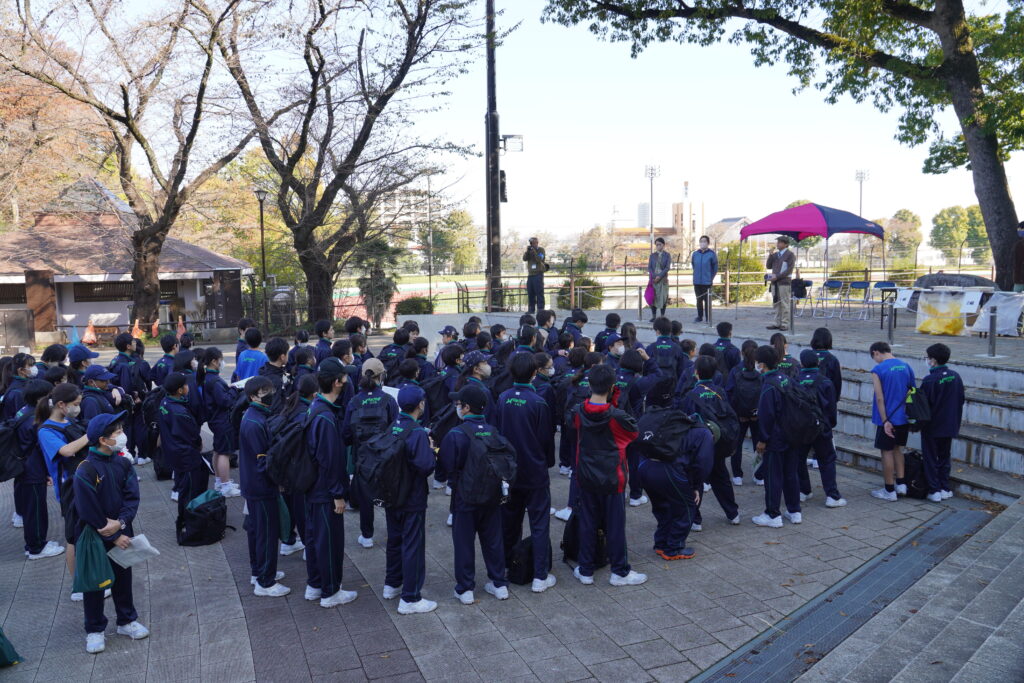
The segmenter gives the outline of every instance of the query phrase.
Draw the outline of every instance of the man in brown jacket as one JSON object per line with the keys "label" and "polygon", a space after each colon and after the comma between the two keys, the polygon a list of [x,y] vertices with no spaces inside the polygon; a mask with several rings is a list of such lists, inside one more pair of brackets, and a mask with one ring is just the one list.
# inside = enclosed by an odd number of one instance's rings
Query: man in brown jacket
{"label": "man in brown jacket", "polygon": [[785,236],[779,236],[777,240],[777,250],[769,255],[766,264],[766,269],[772,270],[769,279],[773,288],[773,306],[775,310],[775,324],[769,325],[767,329],[788,330],[789,326],[792,291],[792,277],[795,267],[795,256],[789,248],[790,244],[789,238]]}

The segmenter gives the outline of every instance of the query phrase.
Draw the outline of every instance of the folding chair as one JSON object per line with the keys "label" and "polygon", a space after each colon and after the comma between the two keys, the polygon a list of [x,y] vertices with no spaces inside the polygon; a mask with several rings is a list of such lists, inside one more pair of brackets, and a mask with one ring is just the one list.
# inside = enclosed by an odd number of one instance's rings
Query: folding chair
{"label": "folding chair", "polygon": [[812,312],[812,317],[829,318],[835,317],[837,308],[841,305],[841,301],[844,288],[844,282],[837,280],[826,280],[819,289],[814,308]]}
{"label": "folding chair", "polygon": [[798,279],[793,281],[792,288],[792,295],[794,311],[794,317],[802,317],[809,301],[813,302],[812,290],[813,282],[809,280]]}
{"label": "folding chair", "polygon": [[[867,303],[870,291],[870,283],[867,281],[855,281],[850,283],[847,289],[846,294],[841,300],[840,315],[840,319],[849,320],[864,320],[868,318],[869,314],[869,309]],[[857,307],[856,314],[853,310]]]}
{"label": "folding chair", "polygon": [[896,301],[897,286],[894,281],[880,281],[873,284],[868,301],[869,311],[873,311],[876,307],[879,311],[880,321],[880,328],[884,328],[884,320],[886,313],[884,304]]}

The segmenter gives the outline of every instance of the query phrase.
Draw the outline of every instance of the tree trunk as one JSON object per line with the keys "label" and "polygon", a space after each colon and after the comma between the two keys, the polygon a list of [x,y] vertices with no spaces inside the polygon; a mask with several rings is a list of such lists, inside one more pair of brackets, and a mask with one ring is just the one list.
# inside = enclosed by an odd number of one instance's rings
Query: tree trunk
{"label": "tree trunk", "polygon": [[134,315],[145,326],[158,319],[160,295],[159,270],[163,239],[160,235],[161,230],[154,226],[150,228],[135,231],[131,236],[134,248],[133,263],[133,297],[135,306]]}
{"label": "tree trunk", "polygon": [[313,324],[320,320],[334,320],[335,312],[333,292],[334,286],[334,278],[328,267],[315,257],[311,258],[304,256],[305,250],[300,249],[299,261],[306,278],[308,302],[308,312],[309,322]]}
{"label": "tree trunk", "polygon": [[978,64],[961,0],[940,0],[936,5],[936,27],[946,61],[946,79],[955,112],[959,120],[966,143],[975,191],[985,224],[995,263],[996,281],[1002,290],[1013,290],[1012,256],[1018,222],[1016,211],[1009,189],[1005,169],[999,154],[998,138],[994,131],[986,130],[983,112],[980,107],[984,94]]}

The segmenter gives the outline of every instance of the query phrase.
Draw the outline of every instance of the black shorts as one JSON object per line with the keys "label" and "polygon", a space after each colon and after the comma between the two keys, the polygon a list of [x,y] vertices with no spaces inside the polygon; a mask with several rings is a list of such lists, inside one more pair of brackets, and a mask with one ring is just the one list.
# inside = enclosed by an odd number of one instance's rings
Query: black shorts
{"label": "black shorts", "polygon": [[909,429],[909,425],[893,425],[894,437],[890,437],[885,433],[884,426],[876,426],[876,431],[874,447],[880,450],[885,451],[893,450],[898,446],[906,446],[908,441]]}

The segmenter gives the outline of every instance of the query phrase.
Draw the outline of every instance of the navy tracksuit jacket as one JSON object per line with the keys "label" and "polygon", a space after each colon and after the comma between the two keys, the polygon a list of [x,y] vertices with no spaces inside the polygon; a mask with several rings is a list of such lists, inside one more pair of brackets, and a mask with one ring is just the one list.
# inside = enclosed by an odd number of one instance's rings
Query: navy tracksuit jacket
{"label": "navy tracksuit jacket", "polygon": [[[711,485],[712,491],[728,519],[733,520],[738,514],[738,507],[728,470],[724,459],[715,458],[711,469],[705,480]],[[712,380],[698,380],[697,384],[682,397],[682,411],[688,415],[698,412],[697,407],[697,400],[702,392],[712,392],[718,395],[722,402],[731,407],[726,391]],[[703,503],[703,497],[700,505],[698,505],[695,514],[695,523],[702,524],[702,517],[700,508]],[[710,416],[704,416],[706,420]]]}
{"label": "navy tracksuit jacket", "polygon": [[278,488],[266,474],[265,457],[272,441],[267,422],[270,415],[269,408],[257,402],[252,402],[243,416],[239,432],[239,474],[241,493],[245,500],[248,513],[244,522],[248,543],[251,573],[261,587],[268,588],[276,583],[280,526],[278,510]]}
{"label": "navy tracksuit jacket", "polygon": [[780,516],[779,505],[784,495],[787,509],[791,513],[800,512],[799,487],[796,452],[791,448],[785,434],[786,419],[782,392],[793,380],[782,374],[777,368],[764,374],[758,408],[758,427],[760,434],[759,441],[766,444],[762,469],[765,485],[765,513],[774,518]]}
{"label": "navy tracksuit jacket", "polygon": [[161,450],[166,463],[175,472],[175,488],[179,493],[178,505],[179,515],[183,515],[186,505],[194,498],[207,490],[209,469],[200,456],[202,445],[200,427],[188,405],[187,399],[168,396],[162,400],[158,415],[158,425],[160,434]]}
{"label": "navy tracksuit jacket", "polygon": [[822,375],[818,367],[810,367],[801,369],[794,381],[808,388],[813,387],[823,414],[827,419],[828,430],[817,438],[814,443],[795,454],[801,493],[808,494],[812,491],[806,460],[810,452],[817,461],[823,487],[827,495],[837,501],[841,496],[836,483],[836,453],[833,442],[832,429],[836,426],[838,417],[836,392],[832,383],[826,376]]}
{"label": "navy tracksuit jacket", "polygon": [[334,512],[334,500],[347,498],[349,486],[345,444],[342,434],[342,408],[318,394],[309,409],[306,433],[307,446],[315,456],[318,466],[317,481],[306,497],[306,521],[309,539],[306,550],[307,586],[322,589],[323,597],[330,597],[341,589],[344,554],[344,529],[343,516]]}
{"label": "navy tracksuit jacket", "polygon": [[732,342],[730,338],[719,338],[714,344],[715,348],[722,351],[729,371],[741,363],[741,355],[740,351]]}
{"label": "navy tracksuit jacket", "polygon": [[46,484],[49,474],[38,440],[37,431],[33,421],[34,409],[26,405],[16,413],[16,432],[21,452],[25,456],[23,473],[15,478],[13,486],[17,509],[23,518],[24,551],[34,554],[39,553],[46,544],[49,520],[47,507]]}
{"label": "navy tracksuit jacket", "polygon": [[925,475],[930,493],[946,490],[951,490],[949,480],[952,439],[959,435],[965,398],[964,386],[959,374],[944,365],[938,365],[931,368],[922,381],[920,390],[927,398],[931,407],[932,419],[921,431]]}

